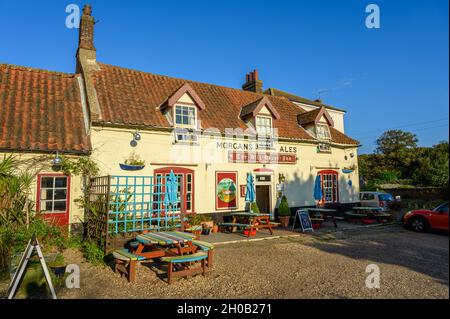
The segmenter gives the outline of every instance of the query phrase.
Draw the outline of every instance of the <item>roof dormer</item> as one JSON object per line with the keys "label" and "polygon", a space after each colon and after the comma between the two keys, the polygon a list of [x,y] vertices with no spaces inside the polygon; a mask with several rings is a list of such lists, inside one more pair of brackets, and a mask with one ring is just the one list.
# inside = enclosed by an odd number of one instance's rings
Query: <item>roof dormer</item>
{"label": "roof dormer", "polygon": [[275,119],[279,119],[281,117],[277,111],[268,98],[265,96],[249,104],[244,106],[241,108],[240,117],[242,120],[246,121],[252,118],[256,118],[256,116],[260,114],[264,114],[270,116]]}
{"label": "roof dormer", "polygon": [[324,107],[322,108],[299,114],[297,117],[298,123],[318,139],[321,140],[327,141],[331,139],[330,128],[334,126],[334,122],[330,115]]}
{"label": "roof dormer", "polygon": [[205,109],[205,105],[190,84],[185,83],[171,95],[167,98],[165,102],[160,105],[160,110],[166,114],[172,123],[172,126],[176,128],[184,128],[194,130],[198,128],[198,111]]}

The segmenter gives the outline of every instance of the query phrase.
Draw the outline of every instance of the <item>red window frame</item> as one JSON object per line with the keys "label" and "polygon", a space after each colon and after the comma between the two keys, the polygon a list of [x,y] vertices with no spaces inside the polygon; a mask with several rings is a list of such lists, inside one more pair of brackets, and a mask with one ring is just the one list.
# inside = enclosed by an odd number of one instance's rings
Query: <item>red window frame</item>
{"label": "red window frame", "polygon": [[[317,172],[319,173],[317,174],[321,176],[322,199],[319,203],[323,205],[323,204],[330,203],[339,203],[339,181],[338,176],[339,178],[339,174],[337,171],[333,170],[324,170]],[[332,191],[333,202],[327,202],[325,201],[324,180],[324,175],[330,175],[332,176],[332,180],[335,180],[335,184],[333,184]]]}
{"label": "red window frame", "polygon": [[[186,168],[180,167],[165,167],[159,168],[154,170],[154,175],[155,177],[160,174],[164,176],[170,174],[171,171],[173,171],[175,175],[182,175],[182,203],[181,205],[182,213],[187,214],[195,214],[195,174],[194,170]],[[186,209],[187,199],[187,177],[186,179],[187,174],[191,174],[192,178],[191,183],[191,208],[189,211]]]}
{"label": "red window frame", "polygon": [[67,188],[66,207],[66,211],[47,213],[42,214],[45,219],[56,225],[65,226],[69,224],[70,208],[70,199],[71,179],[69,175],[58,173],[42,173],[37,175],[37,182],[36,205],[36,210],[39,212],[41,209],[41,181],[43,177],[67,177]]}

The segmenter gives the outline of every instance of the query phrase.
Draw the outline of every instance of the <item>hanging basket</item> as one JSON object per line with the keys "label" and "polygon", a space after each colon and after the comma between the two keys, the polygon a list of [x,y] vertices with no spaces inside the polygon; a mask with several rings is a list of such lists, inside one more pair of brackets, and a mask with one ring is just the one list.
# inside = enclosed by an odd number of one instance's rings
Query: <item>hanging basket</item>
{"label": "hanging basket", "polygon": [[119,164],[121,169],[123,170],[132,171],[142,170],[145,166],[146,165],[133,165],[123,164],[121,163]]}

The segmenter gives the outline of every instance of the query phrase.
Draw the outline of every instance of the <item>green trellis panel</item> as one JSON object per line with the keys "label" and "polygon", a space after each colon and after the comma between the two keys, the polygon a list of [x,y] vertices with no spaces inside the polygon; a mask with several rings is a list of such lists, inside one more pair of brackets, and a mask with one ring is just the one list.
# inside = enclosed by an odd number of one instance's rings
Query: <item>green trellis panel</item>
{"label": "green trellis panel", "polygon": [[137,232],[146,230],[151,231],[155,230],[158,231],[181,227],[181,219],[179,197],[175,205],[164,206],[165,186],[167,176],[122,176],[112,175],[110,179],[109,201],[108,208],[108,234],[113,234]]}

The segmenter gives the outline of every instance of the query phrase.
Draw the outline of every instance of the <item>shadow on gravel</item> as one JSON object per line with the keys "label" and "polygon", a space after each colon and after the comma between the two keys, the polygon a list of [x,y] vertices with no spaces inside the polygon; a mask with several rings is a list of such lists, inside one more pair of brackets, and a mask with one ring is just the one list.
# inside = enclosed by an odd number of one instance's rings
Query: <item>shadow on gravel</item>
{"label": "shadow on gravel", "polygon": [[343,255],[355,259],[366,259],[374,263],[384,263],[402,266],[427,275],[433,278],[438,282],[449,285],[449,239],[448,234],[436,233],[417,233],[407,230],[400,226],[395,226],[384,229],[380,229],[347,234],[346,238],[329,241],[327,237],[323,240],[319,237],[317,241],[306,243],[304,244],[328,253]]}

